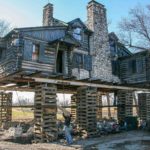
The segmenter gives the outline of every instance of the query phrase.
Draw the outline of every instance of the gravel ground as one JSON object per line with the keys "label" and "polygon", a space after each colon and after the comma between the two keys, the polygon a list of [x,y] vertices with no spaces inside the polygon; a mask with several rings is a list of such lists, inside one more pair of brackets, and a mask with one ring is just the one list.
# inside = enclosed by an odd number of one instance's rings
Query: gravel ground
{"label": "gravel ground", "polygon": [[26,145],[18,144],[10,142],[0,141],[0,150],[76,150],[74,149],[83,150],[81,149],[88,150],[149,150],[150,148],[150,133],[139,131],[130,131],[132,132],[128,132],[117,134],[106,136],[101,137],[99,138],[95,138],[83,140],[76,142],[73,145],[69,146],[68,146],[59,142],[58,143],[42,144],[28,144]]}

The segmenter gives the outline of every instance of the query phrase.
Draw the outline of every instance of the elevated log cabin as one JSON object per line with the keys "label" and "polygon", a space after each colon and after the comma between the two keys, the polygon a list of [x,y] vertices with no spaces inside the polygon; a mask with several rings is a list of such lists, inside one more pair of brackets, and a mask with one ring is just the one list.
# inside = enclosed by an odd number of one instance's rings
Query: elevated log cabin
{"label": "elevated log cabin", "polygon": [[50,77],[56,75],[60,75],[71,78],[74,77],[77,79],[85,79],[100,80],[110,82],[119,82],[118,77],[113,75],[112,72],[108,34],[106,14],[105,6],[93,0],[88,3],[87,9],[88,19],[87,24],[86,24],[78,18],[66,23],[57,19],[53,18],[53,5],[49,3],[44,7],[43,12],[43,27],[18,28],[11,31],[10,33],[0,40],[2,44],[0,50],[0,77],[4,77],[10,75],[18,73],[23,76],[35,74],[39,73],[46,76]]}
{"label": "elevated log cabin", "polygon": [[65,78],[73,78],[79,80],[86,79],[95,80],[99,80],[114,83],[127,83],[125,84],[145,83],[149,78],[149,67],[148,63],[149,57],[149,52],[143,52],[136,54],[132,54],[124,45],[120,43],[118,37],[113,33],[108,34],[106,11],[105,6],[93,0],[88,3],[87,10],[88,17],[87,19],[87,23],[85,23],[79,18],[73,20],[67,23],[54,18],[53,15],[53,5],[49,3],[44,7],[43,12],[43,26],[39,27],[18,28],[14,29],[4,37],[0,39],[0,78],[5,77],[14,74],[18,74],[22,76],[30,76],[35,74],[48,77],[58,76],[62,76]]}
{"label": "elevated log cabin", "polygon": [[[1,42],[0,52],[0,59],[1,63],[0,72],[1,77],[13,74],[13,73],[22,72],[23,75],[27,75],[40,72],[48,76],[58,75],[62,75],[67,77],[71,77],[72,75],[73,68],[84,69],[88,77],[90,71],[92,67],[91,59],[91,55],[89,53],[89,38],[92,32],[86,28],[84,24],[82,23],[80,19],[76,19],[67,25],[53,26],[48,26],[28,28],[19,28],[15,29],[5,36]],[[81,35],[79,35],[80,32],[79,25],[82,30],[82,36],[85,38],[80,41]],[[77,25],[78,29],[71,29],[76,27]]]}
{"label": "elevated log cabin", "polygon": [[150,80],[150,53],[147,51],[143,51],[141,52],[140,52],[128,57],[124,57],[119,59],[120,71],[120,77],[122,81],[122,83],[129,84],[141,84],[148,85]]}

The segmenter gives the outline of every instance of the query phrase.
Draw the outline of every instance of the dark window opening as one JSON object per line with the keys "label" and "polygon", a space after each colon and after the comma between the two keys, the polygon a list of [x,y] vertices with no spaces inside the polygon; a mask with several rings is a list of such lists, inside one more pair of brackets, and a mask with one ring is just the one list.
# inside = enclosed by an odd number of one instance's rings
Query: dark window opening
{"label": "dark window opening", "polygon": [[0,50],[0,61],[2,58],[3,50]]}
{"label": "dark window opening", "polygon": [[76,54],[78,53],[74,54],[73,60],[73,64],[74,68],[76,68],[83,69],[84,63],[84,59],[83,61],[84,58],[82,54]]}
{"label": "dark window opening", "polygon": [[33,45],[32,56],[32,60],[34,61],[38,61],[39,60],[39,56],[40,46],[39,44],[35,44]]}
{"label": "dark window opening", "polygon": [[62,51],[58,51],[57,59],[57,63],[56,68],[57,73],[63,73],[63,52]]}
{"label": "dark window opening", "polygon": [[137,67],[136,60],[133,60],[129,61],[128,68],[129,66],[129,72],[133,74],[136,73],[137,73]]}
{"label": "dark window opening", "polygon": [[112,74],[115,75],[119,75],[119,65],[118,61],[112,61]]}
{"label": "dark window opening", "polygon": [[143,73],[144,69],[143,62],[142,58],[141,60],[138,60],[137,63],[137,72],[139,73]]}

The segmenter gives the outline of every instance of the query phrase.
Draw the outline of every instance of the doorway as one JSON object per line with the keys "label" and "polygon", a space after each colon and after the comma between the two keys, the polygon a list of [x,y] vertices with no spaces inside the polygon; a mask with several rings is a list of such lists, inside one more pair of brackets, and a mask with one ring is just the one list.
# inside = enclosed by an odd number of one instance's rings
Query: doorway
{"label": "doorway", "polygon": [[58,51],[57,59],[56,68],[57,73],[61,73],[62,75],[63,71],[63,51]]}

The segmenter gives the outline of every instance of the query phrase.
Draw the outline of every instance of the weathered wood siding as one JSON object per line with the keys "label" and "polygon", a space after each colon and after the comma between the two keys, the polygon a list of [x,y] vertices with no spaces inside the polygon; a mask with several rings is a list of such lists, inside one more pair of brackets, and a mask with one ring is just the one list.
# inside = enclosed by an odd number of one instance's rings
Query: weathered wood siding
{"label": "weathered wood siding", "polygon": [[18,56],[19,52],[18,49],[15,47],[10,47],[8,48],[4,50],[3,49],[3,54],[1,59],[0,62],[0,78],[3,77],[10,75],[18,71],[21,66],[20,65],[21,61],[20,63],[21,60],[19,54]]}
{"label": "weathered wood siding", "polygon": [[22,69],[25,69],[33,71],[38,71],[49,72],[53,72],[54,70],[53,71],[54,67],[55,66],[48,64],[44,64],[36,62],[28,61],[22,61]]}
{"label": "weathered wood siding", "polygon": [[35,31],[27,31],[25,32],[24,30],[23,35],[26,36],[33,37],[33,38],[49,42],[59,39],[65,36],[65,32],[67,32],[63,29],[54,29],[56,30],[52,29],[51,30],[47,30]]}
{"label": "weathered wood siding", "polygon": [[150,82],[150,53],[148,53],[146,59],[145,58],[146,62],[146,77],[148,82]]}
{"label": "weathered wood siding", "polygon": [[[48,30],[44,30],[38,31],[39,30],[31,31],[25,31],[23,32],[24,40],[24,47],[23,58],[24,60],[22,64],[22,68],[27,70],[41,71],[45,72],[54,73],[56,65],[56,52],[57,46],[52,44],[48,44],[49,42],[54,41],[58,39],[63,38],[65,35],[65,30],[63,29],[46,29]],[[32,61],[33,46],[34,44],[38,44],[40,49],[39,52],[39,57],[37,62]]]}
{"label": "weathered wood siding", "polygon": [[[123,83],[132,83],[130,84],[137,83],[142,83],[147,82],[147,71],[146,67],[147,69],[146,56],[147,58],[146,54],[137,54],[130,57],[120,60],[120,78],[122,79]],[[133,63],[135,64],[132,64]]]}
{"label": "weathered wood siding", "polygon": [[37,62],[35,62],[32,60],[33,46],[34,42],[33,42],[30,40],[25,40],[24,45],[24,51],[23,55],[24,53],[23,59],[24,61],[22,63],[22,69],[25,69],[37,71],[52,72],[54,72],[56,56],[56,46],[54,47],[53,45],[53,47],[47,44],[39,43],[38,42],[39,46],[39,57]]}

